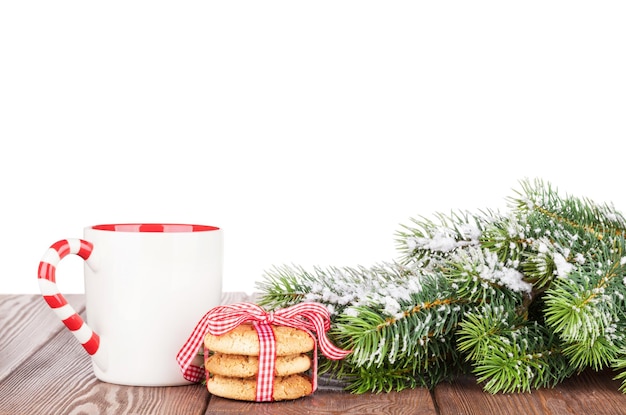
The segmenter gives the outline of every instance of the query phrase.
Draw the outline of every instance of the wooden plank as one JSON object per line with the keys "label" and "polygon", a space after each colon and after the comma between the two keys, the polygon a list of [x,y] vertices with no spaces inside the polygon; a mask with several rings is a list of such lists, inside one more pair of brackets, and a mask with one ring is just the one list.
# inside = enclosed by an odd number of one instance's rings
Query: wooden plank
{"label": "wooden plank", "polygon": [[[8,373],[0,383],[0,414],[27,413],[90,413],[94,412],[107,414],[142,413],[178,413],[193,414],[233,412],[252,413],[327,413],[331,414],[378,413],[401,414],[405,413],[436,414],[435,407],[428,390],[420,389],[398,393],[373,395],[353,395],[337,390],[341,386],[329,384],[313,395],[296,401],[274,403],[270,405],[232,401],[211,396],[202,385],[196,385],[166,388],[130,387],[105,383],[96,379],[91,368],[90,358],[68,330],[56,319],[39,296],[1,296],[4,324],[2,338],[11,337],[17,340],[11,350],[11,356],[21,356],[19,364],[11,364],[7,366]],[[227,293],[222,302],[254,301],[252,297],[237,293]],[[29,345],[21,355],[17,350],[25,344]],[[7,348],[12,343],[4,340],[3,347]],[[72,302],[81,301],[83,296],[77,296]]]}
{"label": "wooden plank", "polygon": [[450,384],[446,383],[437,386],[434,393],[440,414],[497,414],[508,415],[517,413],[545,415],[614,414],[623,414],[626,409],[626,395],[618,391],[619,383],[612,379],[614,375],[611,371],[596,372],[586,371],[580,375],[568,379],[553,389],[545,389],[535,390],[530,393],[498,394],[485,393],[472,376],[462,377]]}
{"label": "wooden plank", "polygon": [[[41,295],[0,295],[0,382],[37,350],[50,340],[54,336],[62,330],[66,330],[63,324],[45,302]],[[66,299],[72,304],[79,313],[84,311],[84,295],[67,295]]]}
{"label": "wooden plank", "polygon": [[[54,336],[62,330],[66,330],[63,324],[45,302],[40,294],[32,295],[0,295],[0,349],[2,358],[0,360],[0,382],[13,370],[22,364],[32,353],[40,348]],[[253,297],[242,292],[228,292],[223,294],[221,301],[225,304],[243,301],[252,301]],[[79,314],[85,311],[85,299],[83,294],[70,294],[64,296]]]}
{"label": "wooden plank", "polygon": [[[0,368],[4,375],[0,381],[0,414],[29,413],[94,413],[109,414],[138,413],[170,413],[203,414],[211,397],[202,385],[171,387],[133,387],[110,384],[97,380],[92,370],[90,358],[74,337],[56,317],[39,295],[2,295],[0,299],[0,349],[2,353]],[[242,293],[224,293],[223,303],[248,301],[250,297]],[[84,317],[84,295],[79,295],[65,296]]]}
{"label": "wooden plank", "polygon": [[70,414],[95,413],[117,415],[121,414],[160,413],[204,414],[209,398],[205,388],[199,385],[172,387],[133,387],[110,384],[97,380],[92,370],[90,357],[88,355],[68,330],[62,330],[8,376],[0,384],[0,414],[33,414],[56,413]]}
{"label": "wooden plank", "polygon": [[291,415],[311,414],[342,415],[360,414],[419,415],[432,415],[437,414],[435,407],[428,389],[416,389],[390,393],[356,395],[344,392],[318,391],[312,395],[297,400],[268,403],[256,403],[231,400],[213,396],[210,401],[205,415],[212,414],[249,414],[268,415],[272,414]]}

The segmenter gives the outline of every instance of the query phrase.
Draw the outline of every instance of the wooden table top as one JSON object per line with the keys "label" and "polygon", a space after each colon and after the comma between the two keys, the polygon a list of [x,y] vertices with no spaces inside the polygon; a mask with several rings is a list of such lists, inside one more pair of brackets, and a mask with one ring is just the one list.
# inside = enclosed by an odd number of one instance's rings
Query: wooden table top
{"label": "wooden table top", "polygon": [[[57,318],[39,295],[0,295],[0,415],[33,414],[247,414],[412,414],[422,415],[445,414],[577,414],[626,414],[626,395],[619,392],[619,382],[612,380],[612,372],[586,372],[565,382],[554,389],[536,390],[531,393],[492,395],[484,392],[471,376],[453,382],[441,384],[432,391],[422,388],[390,393],[355,395],[344,392],[335,384],[322,381],[317,392],[310,396],[292,401],[269,403],[253,403],[234,401],[211,396],[202,385],[167,387],[130,387],[105,383],[96,379],[91,369],[90,358],[73,336]],[[79,313],[84,313],[84,295],[69,295],[65,296]],[[224,296],[224,303],[246,300],[245,295],[230,293]]]}

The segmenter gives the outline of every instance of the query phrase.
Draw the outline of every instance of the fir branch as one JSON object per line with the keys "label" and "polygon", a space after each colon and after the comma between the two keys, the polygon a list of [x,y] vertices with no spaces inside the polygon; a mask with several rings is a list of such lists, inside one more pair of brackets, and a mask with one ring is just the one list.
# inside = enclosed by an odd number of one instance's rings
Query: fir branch
{"label": "fir branch", "polygon": [[520,271],[525,275],[525,281],[532,283],[535,291],[544,291],[550,287],[554,279],[567,273],[574,267],[576,262],[579,258],[572,258],[568,249],[563,249],[562,245],[554,244],[549,238],[543,237],[532,242],[527,250],[522,255],[522,260],[519,266]]}
{"label": "fir branch", "polygon": [[512,330],[519,325],[523,325],[523,320],[519,315],[510,313],[511,308],[503,305],[495,306],[486,304],[473,311],[466,312],[460,325],[457,334],[457,348],[465,357],[469,361],[478,361],[483,359],[490,351],[493,347],[492,340],[495,336],[502,336],[506,332]]}
{"label": "fir branch", "polygon": [[449,216],[438,212],[434,215],[438,222],[422,216],[417,218],[410,218],[411,224],[403,225],[396,235],[396,242],[399,250],[403,255],[402,263],[417,263],[425,267],[435,268],[439,260],[447,257],[450,252],[466,247],[478,245],[481,232],[491,220],[490,216],[479,215],[464,211],[453,211]]}
{"label": "fir branch", "polygon": [[295,265],[271,269],[259,285],[261,304],[274,308],[283,307],[302,301],[320,301],[330,310],[333,322],[329,335],[339,346],[354,350],[350,357],[338,362],[321,358],[320,370],[326,370],[348,382],[348,389],[355,392],[400,390],[407,387],[428,386],[470,369],[489,392],[513,392],[553,386],[574,373],[588,367],[598,369],[610,364],[621,372],[616,378],[625,381],[621,389],[626,392],[626,305],[626,267],[623,259],[626,219],[610,205],[598,205],[587,199],[560,195],[548,182],[524,180],[514,196],[507,199],[511,210],[505,215],[496,212],[436,214],[432,220],[422,216],[401,227],[396,239],[401,255],[399,261],[368,267],[314,268],[311,272]]}
{"label": "fir branch", "polygon": [[619,351],[618,346],[605,336],[592,339],[586,339],[582,341],[568,344],[563,350],[563,353],[569,360],[573,367],[577,369],[579,372],[588,367],[590,367],[597,371],[609,366],[612,361],[616,358]]}
{"label": "fir branch", "polygon": [[614,360],[613,359],[612,365],[613,369],[619,373],[614,377],[614,380],[618,380],[622,382],[619,389],[626,394],[626,349],[622,348],[619,352]]}
{"label": "fir branch", "polygon": [[491,393],[504,392],[527,392],[533,388],[550,387],[571,375],[572,371],[568,364],[557,343],[541,325],[536,322],[528,322],[515,313],[509,312],[510,308],[484,306],[472,312],[468,312],[460,325],[458,340],[458,349],[465,354],[467,360],[471,361],[479,382],[484,383],[485,390]]}
{"label": "fir branch", "polygon": [[275,267],[265,273],[264,280],[257,282],[256,287],[263,295],[259,300],[259,305],[272,309],[284,308],[301,302],[310,291],[310,286],[306,284],[313,281],[317,278],[311,275],[301,267],[296,266],[290,267],[284,266],[282,267]]}
{"label": "fir branch", "polygon": [[524,294],[529,295],[532,290],[532,286],[524,281],[521,273],[513,268],[507,267],[499,261],[496,255],[487,250],[479,248],[469,248],[454,253],[442,267],[442,275],[448,280],[458,296],[470,302],[478,303],[500,301],[498,298],[509,297],[520,303]]}
{"label": "fir branch", "polygon": [[262,293],[259,304],[271,309],[288,306],[301,301],[316,301],[325,304],[333,316],[341,313],[343,309],[350,305],[373,302],[392,297],[403,297],[416,290],[420,290],[419,279],[409,277],[423,271],[396,263],[388,263],[369,267],[330,267],[326,268],[316,267],[310,271],[295,265],[285,265],[281,267],[274,267],[265,273],[264,280],[256,284],[257,289]]}
{"label": "fir branch", "polygon": [[532,182],[528,180],[520,181],[522,191],[516,191],[518,197],[509,197],[508,200],[511,206],[521,213],[535,212],[537,218],[542,218],[544,225],[551,223],[553,226],[542,226],[536,229],[548,230],[553,228],[555,223],[569,229],[571,233],[581,236],[580,243],[591,243],[593,247],[600,241],[608,237],[620,237],[625,234],[626,226],[626,218],[610,204],[598,204],[587,198],[579,198],[571,196],[561,197],[556,189],[549,183],[537,179]]}
{"label": "fir branch", "polygon": [[381,305],[377,307],[353,306],[338,318],[331,334],[342,347],[353,350],[348,359],[355,365],[361,367],[380,366],[387,362],[391,363],[408,358],[415,366],[419,366],[433,355],[441,355],[441,343],[445,342],[445,336],[453,330],[461,313],[463,301],[447,293],[440,280],[429,278],[422,282],[424,289],[417,293],[412,294],[409,300],[400,302],[401,311],[394,314],[387,313]]}
{"label": "fir branch", "polygon": [[562,354],[557,351],[549,349],[533,352],[523,349],[518,341],[515,347],[504,347],[509,345],[503,342],[501,346],[495,346],[490,353],[477,363],[474,372],[479,383],[483,383],[483,389],[490,393],[496,393],[529,392],[533,389],[553,387],[572,375],[574,371]]}
{"label": "fir branch", "polygon": [[454,376],[458,376],[461,370],[453,361],[449,360],[433,359],[428,369],[422,370],[416,370],[410,367],[400,367],[396,364],[392,365],[386,365],[375,369],[361,367],[357,368],[353,376],[353,380],[347,388],[348,391],[359,394],[369,392],[373,393],[397,391],[419,387],[423,387],[432,389],[444,380],[451,380]]}
{"label": "fir branch", "polygon": [[[592,342],[596,339],[605,335],[607,330],[623,316],[625,310],[621,307],[623,295],[620,291],[626,271],[626,261],[619,257],[612,259],[605,256],[616,256],[608,251],[594,256],[598,261],[587,261],[585,265],[578,267],[568,274],[567,278],[558,279],[552,288],[546,292],[545,301],[546,305],[545,312],[547,324],[567,342]],[[615,292],[611,294],[611,287],[615,287]],[[620,248],[619,253],[624,249]]]}
{"label": "fir branch", "polygon": [[481,233],[480,242],[480,246],[493,252],[497,255],[499,261],[507,266],[516,267],[521,259],[524,252],[533,241],[526,235],[527,229],[516,217],[512,215],[506,216],[499,216],[498,220],[494,220],[489,223]]}

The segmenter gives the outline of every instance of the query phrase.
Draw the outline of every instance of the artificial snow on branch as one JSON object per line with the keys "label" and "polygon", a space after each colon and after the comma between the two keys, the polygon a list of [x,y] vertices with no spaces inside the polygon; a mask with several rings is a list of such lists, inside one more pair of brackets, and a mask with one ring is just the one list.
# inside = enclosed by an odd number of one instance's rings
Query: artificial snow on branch
{"label": "artificial snow on branch", "polygon": [[280,308],[304,301],[321,302],[332,314],[331,338],[342,348],[353,350],[343,361],[321,361],[321,370],[347,383],[347,389],[355,393],[390,391],[421,386],[430,387],[461,374],[472,373],[488,392],[522,392],[552,386],[588,368],[597,370],[612,367],[626,392],[626,244],[624,238],[626,219],[612,205],[596,203],[588,199],[559,194],[549,183],[538,179],[521,181],[519,190],[507,199],[507,211],[456,212],[412,219],[397,232],[398,259],[371,267],[336,267],[307,269],[294,265],[276,267],[267,271],[257,284],[261,304],[268,308]]}

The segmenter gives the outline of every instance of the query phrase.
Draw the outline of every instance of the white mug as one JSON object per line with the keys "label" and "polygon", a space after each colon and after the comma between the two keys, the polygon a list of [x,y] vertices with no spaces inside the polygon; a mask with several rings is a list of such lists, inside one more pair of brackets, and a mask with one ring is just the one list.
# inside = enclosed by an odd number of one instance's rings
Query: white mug
{"label": "white mug", "polygon": [[[169,386],[189,384],[183,377],[176,360],[176,355],[181,345],[206,311],[220,304],[222,292],[223,233],[220,228],[205,225],[130,223],[91,226],[84,229],[84,239],[67,239],[58,241],[47,250],[39,265],[38,278],[40,289],[45,300],[92,357],[93,370],[98,379],[111,383],[140,386]],[[57,263],[68,254],[76,254],[85,260],[84,270],[86,309],[86,323],[75,311],[58,290],[55,277]]]}

